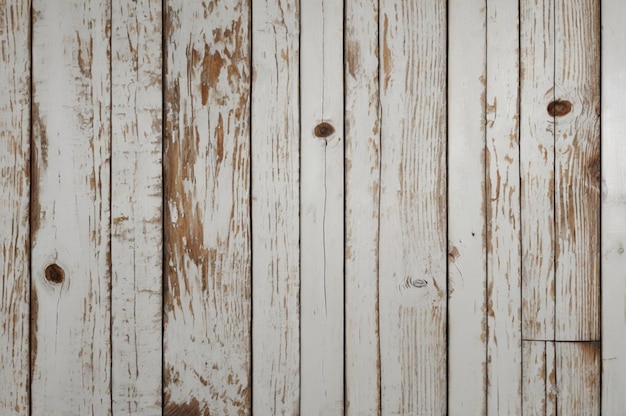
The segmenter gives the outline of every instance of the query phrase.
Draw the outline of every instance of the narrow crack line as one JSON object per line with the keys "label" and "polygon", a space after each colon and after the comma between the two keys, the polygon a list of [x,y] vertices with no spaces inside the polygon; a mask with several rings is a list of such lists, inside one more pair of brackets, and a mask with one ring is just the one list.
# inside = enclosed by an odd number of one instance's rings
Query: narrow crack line
{"label": "narrow crack line", "polygon": [[325,314],[328,316],[327,299],[327,262],[326,239],[326,229],[327,221],[326,223],[327,205],[327,151],[328,141],[325,137],[324,142],[324,176],[323,181],[324,185],[323,202],[322,228],[323,268],[324,301]]}

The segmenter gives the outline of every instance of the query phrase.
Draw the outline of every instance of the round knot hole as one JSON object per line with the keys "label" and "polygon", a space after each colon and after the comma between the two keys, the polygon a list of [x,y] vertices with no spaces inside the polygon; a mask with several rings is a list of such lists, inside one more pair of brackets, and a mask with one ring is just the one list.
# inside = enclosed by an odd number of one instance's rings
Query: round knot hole
{"label": "round knot hole", "polygon": [[65,277],[64,271],[59,265],[55,264],[51,264],[46,267],[45,272],[45,278],[50,282],[55,284],[59,284],[63,282]]}
{"label": "round knot hole", "polygon": [[315,127],[314,132],[315,136],[320,138],[324,138],[328,137],[334,133],[335,131],[334,127],[329,123],[327,122],[322,122]]}
{"label": "round knot hole", "polygon": [[566,100],[562,100],[558,99],[548,104],[547,109],[548,112],[551,116],[556,117],[564,116],[570,112],[571,112],[573,106],[571,102]]}

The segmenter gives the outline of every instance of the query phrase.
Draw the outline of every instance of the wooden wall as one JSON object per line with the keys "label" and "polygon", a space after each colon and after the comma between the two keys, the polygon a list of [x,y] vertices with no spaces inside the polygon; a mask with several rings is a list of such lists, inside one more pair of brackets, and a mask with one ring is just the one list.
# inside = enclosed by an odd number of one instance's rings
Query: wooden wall
{"label": "wooden wall", "polygon": [[626,140],[626,71],[626,3],[620,0],[164,0],[0,0],[0,393],[0,415],[468,415],[622,415],[626,405]]}

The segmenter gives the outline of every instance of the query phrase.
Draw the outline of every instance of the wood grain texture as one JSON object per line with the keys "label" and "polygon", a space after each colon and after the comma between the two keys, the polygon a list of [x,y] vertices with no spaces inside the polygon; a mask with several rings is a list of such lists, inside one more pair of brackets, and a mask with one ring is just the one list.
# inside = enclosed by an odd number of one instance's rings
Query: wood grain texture
{"label": "wood grain texture", "polygon": [[343,4],[340,0],[312,0],[301,3],[301,50],[300,54],[301,94],[301,257],[301,414],[328,415],[343,414],[344,406],[344,244],[344,157],[343,92]]}
{"label": "wood grain texture", "polygon": [[517,0],[489,0],[487,6],[487,115],[486,139],[487,195],[487,244],[488,308],[487,373],[488,380],[487,403],[487,414],[521,414],[521,276],[519,158],[519,94],[518,90],[519,80],[519,12]]}
{"label": "wood grain texture", "polygon": [[600,17],[599,0],[556,1],[555,22],[556,39],[555,74],[555,96],[557,100],[571,102],[571,112],[555,117],[555,201],[557,246],[556,252],[556,340],[599,340],[600,336],[600,248],[599,244],[600,206],[600,128],[599,124],[600,92]]}
{"label": "wood grain texture", "polygon": [[626,153],[626,142],[623,135],[626,130],[626,107],[623,100],[626,95],[626,47],[626,27],[623,23],[626,18],[626,3],[621,0],[607,0],[602,2],[602,63],[601,119],[602,131],[601,145],[602,163],[602,241],[602,332],[602,411],[605,416],[620,416],[626,408],[626,320],[626,259],[625,251],[626,241],[626,165],[623,158]]}
{"label": "wood grain texture", "polygon": [[522,261],[522,331],[524,339],[539,340],[553,340],[555,333],[555,257],[554,160],[555,118],[547,109],[548,105],[555,100],[554,83],[555,31],[554,0],[539,2],[531,0],[522,0],[520,6],[520,63],[521,67],[520,90],[520,161]]}
{"label": "wood grain texture", "polygon": [[6,0],[0,3],[0,92],[0,179],[0,285],[0,314],[2,321],[0,330],[0,414],[23,416],[29,415],[29,322],[30,278],[29,265],[30,255],[29,232],[30,158],[30,1]]}
{"label": "wood grain texture", "polygon": [[69,1],[59,2],[33,1],[32,126],[33,138],[31,223],[32,229],[32,259],[31,338],[32,376],[31,398],[33,414],[95,415],[111,415],[110,274],[110,123],[110,49],[111,11],[109,2],[91,1]]}
{"label": "wood grain texture", "polygon": [[522,354],[524,366],[522,383],[523,395],[522,409],[523,415],[534,416],[532,415],[543,416],[552,415],[556,414],[557,387],[556,385],[555,346],[555,342],[535,341],[522,341]]}
{"label": "wood grain texture", "polygon": [[345,219],[346,229],[345,252],[345,263],[346,298],[345,303],[346,411],[348,415],[371,415],[380,413],[380,351],[378,305],[379,204],[380,188],[380,124],[379,87],[378,1],[355,0],[345,4],[345,107],[346,154],[345,171],[346,196]]}
{"label": "wood grain texture", "polygon": [[487,335],[486,318],[486,301],[485,144],[486,18],[486,0],[454,0],[449,2],[448,23],[448,238],[448,409],[449,415],[480,415],[486,413],[486,339]]}
{"label": "wood grain texture", "polygon": [[446,413],[446,266],[447,262],[446,243],[446,2],[440,0],[416,1],[381,1],[380,23],[381,67],[381,174],[380,253],[380,317],[382,414],[442,415]]}
{"label": "wood grain texture", "polygon": [[592,416],[606,413],[601,413],[600,390],[600,363],[601,357],[600,342],[556,342],[556,380],[558,392],[556,415],[587,415]]}
{"label": "wood grain texture", "polygon": [[115,0],[112,4],[112,177],[111,193],[112,237],[111,245],[112,265],[112,404],[115,415],[160,415],[162,398],[162,168],[162,42],[161,31],[162,13],[160,1],[146,0],[131,2]]}
{"label": "wood grain texture", "polygon": [[299,286],[299,135],[300,131],[299,114],[299,8],[297,3],[281,0],[265,0],[252,2],[252,60],[254,71],[252,81],[252,250],[254,254],[252,266],[253,288],[253,324],[252,328],[253,370],[253,413],[263,415],[293,415],[299,412],[300,403]]}
{"label": "wood grain texture", "polygon": [[164,415],[251,414],[250,396],[251,278],[249,177],[250,173],[250,48],[249,35],[250,11],[248,1],[213,1],[191,2],[175,0],[167,2],[165,21],[165,94],[166,124],[164,140],[165,221],[164,382]]}

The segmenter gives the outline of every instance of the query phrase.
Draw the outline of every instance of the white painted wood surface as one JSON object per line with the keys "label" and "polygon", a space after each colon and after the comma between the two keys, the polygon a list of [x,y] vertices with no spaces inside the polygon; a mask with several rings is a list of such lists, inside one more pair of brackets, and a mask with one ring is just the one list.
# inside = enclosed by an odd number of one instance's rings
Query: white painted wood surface
{"label": "white painted wood surface", "polygon": [[556,415],[587,415],[592,416],[606,413],[601,413],[600,391],[600,345],[596,342],[556,342],[556,381],[558,393]]}
{"label": "white painted wood surface", "polygon": [[299,10],[295,3],[287,0],[264,0],[252,2],[252,59],[254,67],[252,82],[252,134],[251,138],[252,234],[253,319],[252,332],[252,387],[253,413],[261,415],[292,415],[299,413],[300,399],[300,320],[299,300],[300,294],[299,225],[300,113],[297,104],[299,97],[299,33],[300,19]]}
{"label": "white painted wood surface", "polygon": [[448,164],[448,377],[448,415],[485,415],[487,386],[486,369],[486,297],[485,144],[486,32],[486,0],[451,0],[448,5]]}
{"label": "white painted wood surface", "polygon": [[623,100],[626,95],[626,48],[626,27],[623,23],[626,19],[626,3],[621,0],[603,0],[602,5],[602,70],[601,111],[602,199],[602,332],[602,411],[605,416],[620,416],[626,407],[626,316],[626,258],[624,254],[626,242],[626,165],[623,160],[626,153],[626,141],[622,138],[626,127],[626,107]]}
{"label": "white painted wood surface", "polygon": [[556,415],[557,393],[558,391],[556,383],[556,367],[555,363],[556,357],[555,346],[555,342],[537,341],[528,341],[524,340],[522,343],[522,355],[524,364],[523,377],[522,415]]}
{"label": "white painted wood surface", "polygon": [[487,217],[488,328],[487,351],[487,414],[512,415],[521,414],[521,286],[521,276],[519,160],[519,97],[518,93],[519,77],[519,5],[517,0],[487,0],[487,81],[486,94],[487,110],[486,119]]}
{"label": "white painted wood surface", "polygon": [[106,415],[111,413],[110,274],[110,150],[111,146],[110,67],[110,6],[108,2],[92,1],[51,2],[33,1],[32,42],[32,134],[33,145],[31,205],[32,248],[31,347],[32,361],[31,410],[33,415]]}
{"label": "white painted wood surface", "polygon": [[29,415],[29,367],[30,363],[29,330],[30,279],[29,264],[30,257],[29,224],[30,179],[30,1],[6,0],[0,7],[0,92],[0,169],[0,314],[2,321],[0,328],[0,402],[0,414],[23,416]]}
{"label": "white painted wood surface", "polygon": [[381,150],[380,283],[381,395],[382,414],[442,415],[446,413],[446,266],[447,262],[446,237],[446,2],[439,0],[423,1],[386,1],[380,3],[381,91]]}
{"label": "white painted wood surface", "polygon": [[346,196],[345,219],[346,228],[345,251],[345,343],[346,415],[374,415],[380,413],[380,351],[378,301],[378,279],[380,176],[380,122],[379,77],[378,16],[378,2],[370,0],[346,1],[345,18],[345,128],[346,136],[345,153]]}
{"label": "white painted wood surface", "polygon": [[112,228],[111,254],[112,284],[112,405],[115,415],[161,415],[162,401],[162,239],[162,46],[161,32],[162,14],[161,1],[141,0],[136,2],[112,1],[112,30],[111,34],[112,62],[112,121],[111,202]]}
{"label": "white painted wood surface", "polygon": [[251,316],[249,162],[250,64],[249,24],[250,12],[248,1],[212,1],[192,2],[179,0],[167,2],[165,20],[165,81],[166,133],[164,138],[165,228],[164,375],[164,415],[250,414],[250,322]]}

